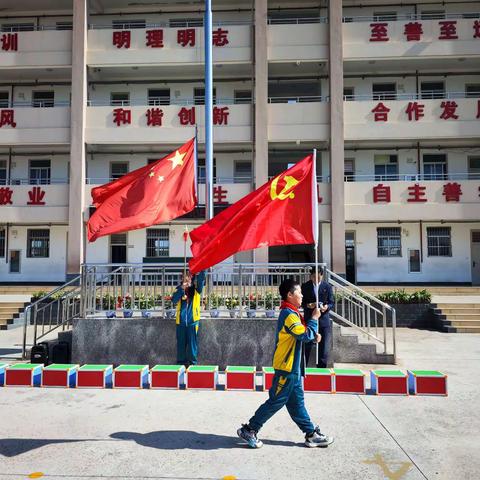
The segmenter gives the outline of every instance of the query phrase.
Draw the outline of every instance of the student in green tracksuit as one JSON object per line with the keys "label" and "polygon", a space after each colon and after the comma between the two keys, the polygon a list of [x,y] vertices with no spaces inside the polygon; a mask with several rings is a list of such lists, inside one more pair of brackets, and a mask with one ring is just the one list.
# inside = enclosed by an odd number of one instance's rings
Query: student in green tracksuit
{"label": "student in green tracksuit", "polygon": [[267,401],[259,407],[249,422],[237,430],[238,436],[252,448],[260,448],[263,444],[257,437],[258,430],[276,413],[285,405],[292,419],[305,435],[305,446],[310,447],[326,447],[333,442],[333,438],[322,433],[319,427],[313,424],[305,407],[302,377],[305,375],[305,344],[314,341],[318,343],[321,339],[318,333],[318,320],[320,316],[320,310],[316,307],[312,312],[311,317],[306,323],[299,311],[302,301],[301,285],[293,279],[286,279],[281,284],[279,289],[282,300],[281,310],[278,318],[276,336],[276,346],[273,361],[273,365],[275,372]]}
{"label": "student in green tracksuit", "polygon": [[188,273],[183,277],[182,284],[178,286],[172,297],[173,306],[176,307],[176,329],[177,351],[177,364],[187,366],[197,364],[198,345],[197,338],[200,315],[200,300],[205,281],[205,273],[201,272],[194,276]]}

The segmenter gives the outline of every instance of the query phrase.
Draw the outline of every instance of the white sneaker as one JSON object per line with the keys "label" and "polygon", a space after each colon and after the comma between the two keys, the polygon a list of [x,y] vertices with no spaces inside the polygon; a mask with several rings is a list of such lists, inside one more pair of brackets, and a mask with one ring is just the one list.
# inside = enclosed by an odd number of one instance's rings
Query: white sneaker
{"label": "white sneaker", "polygon": [[305,445],[310,448],[315,447],[326,447],[334,442],[334,438],[327,435],[321,433],[318,425],[312,433],[305,436]]}

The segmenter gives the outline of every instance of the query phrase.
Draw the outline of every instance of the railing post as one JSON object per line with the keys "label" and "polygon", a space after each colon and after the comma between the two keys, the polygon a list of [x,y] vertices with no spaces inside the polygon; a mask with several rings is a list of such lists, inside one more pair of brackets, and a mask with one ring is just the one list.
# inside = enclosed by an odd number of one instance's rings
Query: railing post
{"label": "railing post", "polygon": [[27,331],[27,327],[31,314],[31,305],[27,306],[25,310],[24,321],[23,340],[22,355],[22,359],[26,360],[26,351]]}
{"label": "railing post", "polygon": [[239,264],[239,282],[238,287],[239,307],[239,317],[242,318],[243,299],[242,294],[242,264]]}
{"label": "railing post", "polygon": [[37,304],[35,304],[34,307],[34,336],[32,346],[35,345],[36,345],[37,331],[37,320],[38,314],[37,316],[38,311]]}
{"label": "railing post", "polygon": [[396,363],[396,311],[392,306],[392,333],[393,349],[394,363]]}
{"label": "railing post", "polygon": [[384,344],[384,352],[386,355],[387,351],[387,336],[386,317],[386,309],[384,305],[382,306],[383,316],[383,320]]}

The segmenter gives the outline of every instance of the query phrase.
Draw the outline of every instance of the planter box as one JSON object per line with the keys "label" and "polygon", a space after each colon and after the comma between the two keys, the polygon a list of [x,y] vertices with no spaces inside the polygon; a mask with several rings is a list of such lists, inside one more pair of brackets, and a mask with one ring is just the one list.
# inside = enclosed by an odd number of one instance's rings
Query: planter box
{"label": "planter box", "polygon": [[[431,308],[431,304],[390,304],[396,311],[396,327],[421,328],[436,328],[434,315],[432,313]],[[391,319],[388,315],[387,326],[391,328]]]}
{"label": "planter box", "polygon": [[4,385],[5,377],[5,372],[7,365],[7,364],[0,363],[0,386],[2,386]]}
{"label": "planter box", "polygon": [[217,385],[218,377],[218,366],[206,366],[192,365],[187,369],[186,382],[186,389],[204,389],[215,390]]}
{"label": "planter box", "polygon": [[412,371],[407,371],[408,375],[409,393],[416,395],[427,395],[446,396],[448,395],[447,388],[447,375],[437,371],[414,370]]}
{"label": "planter box", "polygon": [[225,373],[225,390],[255,390],[256,386],[255,382],[256,368],[253,366],[227,366]]}
{"label": "planter box", "polygon": [[75,388],[77,377],[77,372],[79,365],[73,364],[52,364],[43,368],[41,387],[52,387]]}
{"label": "planter box", "polygon": [[334,375],[332,369],[324,368],[305,368],[304,387],[304,391],[309,392],[315,392],[332,393],[334,390]]}
{"label": "planter box", "polygon": [[364,394],[366,393],[365,380],[365,374],[361,370],[353,369],[333,369],[334,375],[334,393],[345,393]]}
{"label": "planter box", "polygon": [[113,370],[113,388],[135,388],[139,389],[148,387],[148,365],[121,365]]}
{"label": "planter box", "polygon": [[112,388],[112,379],[113,369],[112,365],[89,364],[81,366],[77,373],[77,388]]}
{"label": "planter box", "polygon": [[5,375],[5,386],[10,387],[10,386],[14,387],[23,386],[29,387],[40,386],[43,364],[17,364],[6,367]]}
{"label": "planter box", "polygon": [[371,370],[371,387],[376,395],[408,395],[408,376],[404,373],[398,370]]}
{"label": "planter box", "polygon": [[181,385],[185,383],[185,367],[182,365],[155,365],[150,372],[151,373],[150,388],[163,389],[179,389]]}
{"label": "planter box", "polygon": [[264,367],[262,368],[263,382],[263,391],[267,391],[271,388],[275,371],[272,367]]}

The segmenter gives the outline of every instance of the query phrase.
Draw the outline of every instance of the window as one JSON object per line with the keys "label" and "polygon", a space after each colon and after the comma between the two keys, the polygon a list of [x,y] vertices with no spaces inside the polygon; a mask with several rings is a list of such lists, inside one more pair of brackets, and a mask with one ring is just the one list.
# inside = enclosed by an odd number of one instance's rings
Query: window
{"label": "window", "polygon": [[397,155],[374,155],[375,181],[393,181],[398,179],[398,159]]}
{"label": "window", "polygon": [[[197,175],[198,183],[205,183],[206,181],[206,168],[205,159],[203,158],[198,158],[197,161],[197,170],[198,168]],[[214,157],[213,162],[213,174],[214,182],[216,179],[216,160]]]}
{"label": "window", "polygon": [[7,173],[7,161],[5,160],[0,160],[0,185],[6,185]]}
{"label": "window", "polygon": [[123,20],[113,20],[112,23],[112,28],[115,29],[145,29],[146,27],[146,21],[144,20],[132,20],[127,19]]}
{"label": "window", "polygon": [[110,179],[115,180],[119,178],[128,173],[128,162],[112,162],[110,165]]}
{"label": "window", "polygon": [[170,105],[170,89],[168,88],[166,89],[148,89],[148,105],[154,106],[163,105]]}
{"label": "window", "polygon": [[130,104],[129,97],[129,93],[127,92],[112,92],[111,95],[110,105],[113,106],[129,106]]}
{"label": "window", "polygon": [[372,92],[373,100],[396,100],[396,83],[378,83],[372,85]]}
{"label": "window", "polygon": [[383,227],[381,228],[377,228],[377,257],[401,257],[401,227]]}
{"label": "window", "polygon": [[0,229],[0,257],[5,257],[5,229]]}
{"label": "window", "polygon": [[54,91],[32,91],[32,107],[39,108],[54,107]]}
{"label": "window", "polygon": [[252,163],[249,161],[234,161],[234,183],[247,183],[251,182],[252,178]]}
{"label": "window", "polygon": [[50,184],[51,174],[51,160],[29,160],[29,185],[43,185]]}
{"label": "window", "polygon": [[56,30],[72,30],[73,28],[73,23],[70,21],[62,21],[60,22],[56,22]]}
{"label": "window", "polygon": [[451,241],[451,227],[427,227],[427,248],[428,256],[452,256]]}
{"label": "window", "polygon": [[234,103],[237,104],[250,104],[252,101],[252,91],[250,90],[235,90],[234,93]]}
{"label": "window", "polygon": [[344,161],[344,181],[349,182],[354,181],[355,177],[355,159],[351,158],[345,158]]}
{"label": "window", "polygon": [[445,97],[445,87],[444,82],[439,82],[435,81],[431,82],[430,81],[426,82],[421,82],[421,99],[437,99]]}
{"label": "window", "polygon": [[49,251],[50,233],[48,229],[27,229],[27,257],[32,258],[49,258]]}
{"label": "window", "polygon": [[170,19],[169,22],[169,26],[172,28],[183,28],[202,27],[203,25],[203,19],[201,18],[186,18],[182,19]]}
{"label": "window", "polygon": [[447,175],[447,159],[445,154],[423,154],[423,158],[424,180],[442,180],[446,179]]}
{"label": "window", "polygon": [[[197,105],[204,105],[205,103],[205,88],[194,88],[194,104]],[[216,104],[216,88],[213,88],[213,104]]]}
{"label": "window", "polygon": [[468,98],[479,98],[480,96],[480,84],[474,84],[470,85],[466,85],[465,90],[465,97]]}
{"label": "window", "polygon": [[397,19],[397,13],[395,12],[374,12],[373,17],[373,21],[377,22],[381,22],[396,21]]}
{"label": "window", "polygon": [[[474,156],[468,158],[468,174],[469,172],[468,178],[471,179],[480,179],[480,156]],[[0,177],[0,184],[1,182],[1,176]],[[0,174],[1,175],[1,171]]]}
{"label": "window", "polygon": [[346,101],[352,101],[355,99],[354,92],[354,87],[344,87],[343,92],[345,102]]}
{"label": "window", "polygon": [[423,20],[427,20],[444,19],[445,17],[445,11],[443,10],[432,10],[428,11],[422,11],[421,14],[421,19]]}
{"label": "window", "polygon": [[8,108],[9,106],[9,92],[5,91],[0,91],[0,108]]}
{"label": "window", "polygon": [[34,31],[34,24],[32,23],[13,23],[11,24],[2,24],[2,31],[5,32],[11,32],[30,31]]}
{"label": "window", "polygon": [[146,257],[169,257],[169,229],[147,229],[147,236]]}

